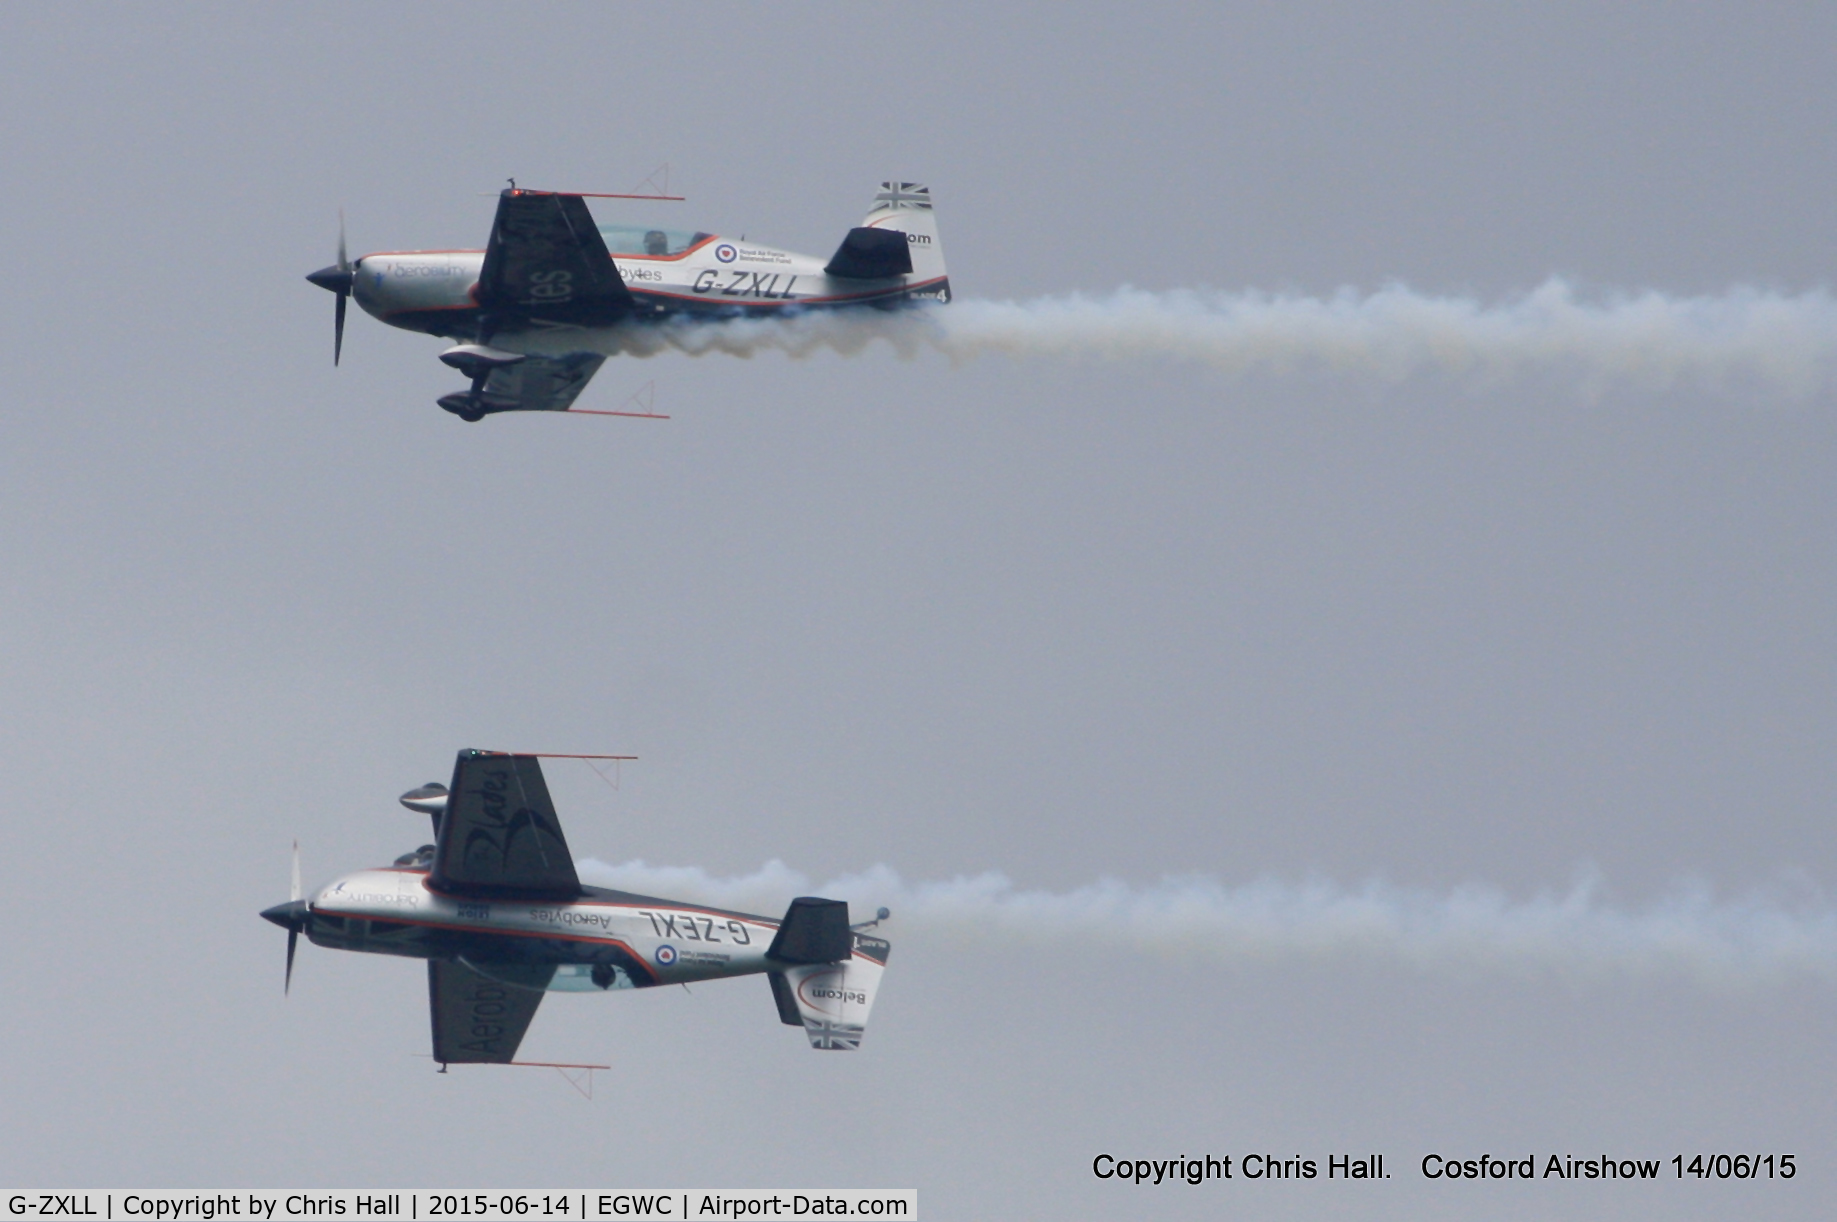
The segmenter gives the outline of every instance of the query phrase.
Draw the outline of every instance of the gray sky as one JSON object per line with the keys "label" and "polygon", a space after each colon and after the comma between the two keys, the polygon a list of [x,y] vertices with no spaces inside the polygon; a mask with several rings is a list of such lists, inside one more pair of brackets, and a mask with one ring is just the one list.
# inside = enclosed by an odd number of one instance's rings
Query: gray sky
{"label": "gray sky", "polygon": [[[449,418],[432,401],[458,384],[429,341],[354,315],[334,371],[330,299],[300,276],[331,261],[340,206],[356,251],[482,245],[500,183],[622,192],[670,161],[673,223],[825,253],[894,174],[930,185],[959,298],[1202,288],[1329,293],[1344,285],[1509,299],[1561,274],[1588,293],[1820,289],[1837,276],[1835,16],[1814,5],[1291,6],[589,7],[12,7],[0,42],[9,409],[0,415],[0,737],[14,813],[5,881],[7,1179],[61,1185],[917,1185],[927,1217],[1411,1217],[1816,1216],[1833,1191],[1832,965],[1722,980],[1622,963],[1223,946],[893,920],[894,957],[861,1056],[817,1057],[777,1022],[762,981],[544,1004],[524,1052],[619,1067],[591,1105],[536,1072],[431,1073],[419,965],[307,948],[284,1003],[281,934],[254,915],[286,895],[288,841],[301,839],[309,882],[395,856],[426,830],[393,795],[447,772],[459,746],[638,753],[616,793],[577,767],[549,771],[576,852],[742,876],[777,857],[817,881],[883,864],[913,883],[999,870],[1019,888],[1065,893],[1109,877],[1141,893],[1170,875],[1438,896],[1476,885],[1521,905],[1591,872],[1604,911],[1642,913],[1693,883],[1723,902],[1771,896],[1811,925],[1830,914],[1837,421],[1828,387],[1802,397],[1744,384],[1586,387],[1560,367],[1496,381],[1301,371],[1228,376],[1191,361],[766,355],[609,361],[582,405],[609,409],[650,379],[671,422]],[[1422,1154],[1671,1154],[1794,1151],[1803,1170],[1790,1183],[1475,1187],[1420,1180]],[[1117,1188],[1088,1173],[1100,1154],[1386,1153],[1390,1183]]]}

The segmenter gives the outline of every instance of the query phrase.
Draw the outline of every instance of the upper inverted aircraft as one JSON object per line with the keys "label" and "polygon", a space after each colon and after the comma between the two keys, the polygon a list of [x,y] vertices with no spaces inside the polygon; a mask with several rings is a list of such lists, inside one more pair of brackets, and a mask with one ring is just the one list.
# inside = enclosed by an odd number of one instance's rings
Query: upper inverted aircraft
{"label": "upper inverted aircraft", "polygon": [[440,397],[440,406],[470,422],[500,411],[567,410],[608,355],[619,352],[622,328],[673,320],[772,315],[801,310],[949,302],[950,289],[928,188],[911,182],[886,182],[872,210],[827,260],[691,231],[597,224],[581,195],[510,188],[502,191],[487,247],[479,250],[378,252],[348,261],[340,234],[338,262],[306,278],[337,295],[334,358],[339,360],[347,298],[387,324],[460,341],[440,358],[472,379],[470,389]]}
{"label": "upper inverted aircraft", "polygon": [[858,1050],[890,948],[885,940],[865,933],[888,915],[851,927],[846,901],[809,897],[794,899],[781,919],[582,885],[536,756],[467,750],[459,752],[450,788],[434,782],[402,795],[403,805],[433,817],[435,840],[386,866],[343,875],[305,899],[301,893],[296,855],[292,899],[260,914],[288,931],[286,979],[289,986],[299,934],[318,946],[427,960],[433,1058],[440,1063],[511,1063],[546,991],[596,992],[766,974],[781,1022],[803,1028],[813,1049]]}

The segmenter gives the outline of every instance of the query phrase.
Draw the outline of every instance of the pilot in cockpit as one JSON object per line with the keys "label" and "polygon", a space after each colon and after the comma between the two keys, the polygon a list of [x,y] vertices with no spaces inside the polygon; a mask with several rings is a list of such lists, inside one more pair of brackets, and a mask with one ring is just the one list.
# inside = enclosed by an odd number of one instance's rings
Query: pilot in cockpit
{"label": "pilot in cockpit", "polygon": [[645,235],[644,240],[645,254],[653,256],[667,255],[669,245],[668,238],[665,232],[660,230],[650,230]]}

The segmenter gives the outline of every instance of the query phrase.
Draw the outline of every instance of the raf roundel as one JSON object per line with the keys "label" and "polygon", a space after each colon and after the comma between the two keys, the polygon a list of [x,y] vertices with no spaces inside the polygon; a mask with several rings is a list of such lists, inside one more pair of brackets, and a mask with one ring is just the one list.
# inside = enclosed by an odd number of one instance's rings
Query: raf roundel
{"label": "raf roundel", "polygon": [[666,944],[657,948],[654,956],[656,961],[659,965],[667,967],[676,964],[678,953],[673,946]]}
{"label": "raf roundel", "polygon": [[737,258],[737,250],[732,244],[722,243],[715,248],[715,256],[721,263],[731,263]]}

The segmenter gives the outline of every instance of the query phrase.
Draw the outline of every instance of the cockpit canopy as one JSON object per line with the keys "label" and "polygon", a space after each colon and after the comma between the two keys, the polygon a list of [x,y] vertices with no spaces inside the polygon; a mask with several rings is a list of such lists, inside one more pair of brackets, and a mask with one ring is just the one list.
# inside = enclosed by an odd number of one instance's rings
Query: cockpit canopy
{"label": "cockpit canopy", "polygon": [[610,253],[615,256],[622,255],[672,256],[683,253],[695,245],[713,236],[703,232],[640,226],[601,225],[598,229]]}

